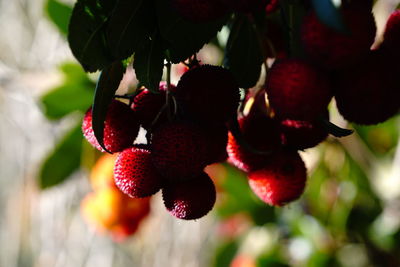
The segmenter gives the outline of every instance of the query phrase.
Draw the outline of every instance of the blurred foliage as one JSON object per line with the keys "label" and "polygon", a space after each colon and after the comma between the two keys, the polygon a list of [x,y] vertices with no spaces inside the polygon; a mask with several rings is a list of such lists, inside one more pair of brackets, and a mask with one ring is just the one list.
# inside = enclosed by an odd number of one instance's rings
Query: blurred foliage
{"label": "blurred foliage", "polygon": [[62,34],[66,36],[68,32],[68,25],[70,17],[72,13],[72,6],[67,5],[59,1],[55,0],[47,0],[45,7],[45,10],[49,18],[54,24]]}

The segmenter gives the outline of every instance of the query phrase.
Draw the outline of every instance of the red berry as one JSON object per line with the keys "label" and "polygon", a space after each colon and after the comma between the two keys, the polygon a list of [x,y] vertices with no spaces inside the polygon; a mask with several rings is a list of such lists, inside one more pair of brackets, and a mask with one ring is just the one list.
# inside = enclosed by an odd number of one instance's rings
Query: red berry
{"label": "red berry", "polygon": [[325,111],[331,99],[332,95],[331,89],[327,79],[323,73],[319,71],[311,65],[303,61],[295,59],[285,59],[276,61],[271,68],[268,77],[265,90],[268,95],[268,99],[278,118],[283,119],[306,120],[314,120],[320,114]]}
{"label": "red berry", "polygon": [[383,122],[396,114],[400,108],[400,86],[397,79],[399,73],[393,65],[398,63],[392,61],[391,55],[385,54],[383,50],[371,51],[369,56],[356,68],[351,72],[345,72],[340,75],[336,89],[335,96],[338,109],[345,119],[351,122],[368,125]]}
{"label": "red berry", "polygon": [[126,149],[118,155],[114,169],[114,177],[117,187],[124,193],[133,198],[141,198],[151,196],[160,190],[161,186],[161,179],[159,174],[155,170],[151,161],[151,152],[147,150],[135,147]]}
{"label": "red berry", "polygon": [[[291,120],[289,119],[281,121],[280,124],[281,136],[282,144],[286,146],[297,150],[301,150],[317,146],[320,143],[327,138],[328,132],[319,119],[323,120],[320,118],[313,121],[307,121]],[[330,117],[329,116],[324,117]]]}
{"label": "red berry", "polygon": [[[139,124],[133,112],[128,105],[114,99],[109,106],[105,121],[104,134],[103,141],[106,149],[112,153],[119,152],[132,145],[137,136],[139,128]],[[94,134],[92,126],[92,109],[90,108],[86,113],[83,120],[82,129],[83,134],[90,144],[91,144],[100,151],[105,152],[98,142]]]}
{"label": "red berry", "polygon": [[315,62],[319,63],[322,67],[330,69],[336,69],[348,66],[360,60],[369,50],[375,39],[376,29],[375,21],[372,12],[372,8],[371,1],[359,0],[361,1],[353,1],[349,4],[344,3],[341,12],[345,25],[349,32],[343,33],[331,28],[320,21],[315,12],[311,12],[305,16],[302,26],[301,32],[301,36],[305,51]]}
{"label": "red berry", "polygon": [[386,27],[384,34],[384,42],[383,42],[381,47],[388,50],[390,54],[395,55],[399,60],[400,56],[399,48],[400,46],[400,10],[397,10],[392,13],[387,22]]}
{"label": "red berry", "polygon": [[281,206],[299,198],[303,192],[306,184],[307,172],[303,161],[297,152],[277,153],[270,161],[270,162],[261,169],[249,173],[248,177],[249,179],[249,184],[254,193],[263,201],[270,205],[277,206]]}
{"label": "red berry", "polygon": [[[132,109],[135,113],[135,115],[143,128],[147,129],[147,130],[151,128],[152,124],[160,113],[155,125],[159,125],[167,121],[166,110],[160,114],[164,105],[166,104],[166,97],[167,85],[165,82],[161,82],[159,88],[159,93],[153,93],[146,88],[137,95],[136,95],[131,106]],[[172,92],[174,89],[176,87],[172,85]]]}
{"label": "red berry", "polygon": [[164,125],[154,131],[152,139],[152,145],[153,149],[152,158],[154,165],[160,173],[167,178],[174,180],[182,178],[187,178],[192,176],[203,170],[207,163],[208,152],[207,141],[203,132],[198,128],[192,124],[181,122],[172,122]]}
{"label": "red berry", "polygon": [[215,185],[207,174],[202,172],[192,179],[190,180],[181,181],[178,183],[167,184],[162,191],[163,198],[166,209],[174,216],[181,219],[189,220],[201,218],[207,214],[213,207],[216,200],[216,192]]}
{"label": "red berry", "polygon": [[209,122],[224,122],[236,114],[240,98],[239,89],[235,80],[230,71],[218,66],[207,65],[203,65],[191,69],[182,76],[176,88],[176,98],[181,105],[183,110],[200,121]]}
{"label": "red berry", "polygon": [[203,131],[205,132],[208,143],[208,147],[209,153],[207,163],[207,165],[219,162],[225,161],[228,157],[226,149],[227,144],[228,140],[228,131],[227,127],[223,124],[214,124],[208,125],[203,127]]}
{"label": "red berry", "polygon": [[223,16],[227,13],[227,8],[222,4],[218,1],[214,0],[170,0],[172,5],[182,17],[189,21],[196,22],[205,22],[217,19]]}
{"label": "red berry", "polygon": [[265,8],[266,13],[268,14],[273,12],[278,9],[279,5],[279,0],[270,0],[266,7]]}
{"label": "red berry", "polygon": [[[276,151],[280,145],[280,140],[277,122],[274,120],[264,115],[257,113],[249,113],[251,114],[239,120],[243,141],[253,148],[261,152]],[[248,150],[247,148],[240,145],[233,135],[229,132],[227,150],[229,157],[229,161],[238,168],[246,172],[252,171],[264,166],[269,159],[270,155],[258,154]]]}

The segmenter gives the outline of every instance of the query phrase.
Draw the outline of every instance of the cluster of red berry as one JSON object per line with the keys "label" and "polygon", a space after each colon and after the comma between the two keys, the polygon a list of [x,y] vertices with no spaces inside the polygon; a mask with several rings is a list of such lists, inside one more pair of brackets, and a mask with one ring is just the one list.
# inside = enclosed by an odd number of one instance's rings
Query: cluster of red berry
{"label": "cluster of red berry", "polygon": [[[265,86],[254,95],[245,97],[255,102],[245,115],[236,116],[240,98],[239,89],[231,72],[219,66],[194,64],[181,78],[177,86],[161,83],[158,95],[144,89],[133,98],[131,107],[114,99],[109,107],[104,130],[104,147],[111,152],[120,152],[115,164],[114,175],[116,185],[126,194],[135,198],[147,197],[161,190],[166,208],[173,215],[182,219],[194,219],[202,217],[212,209],[216,198],[215,186],[203,169],[210,164],[227,160],[248,174],[250,187],[259,198],[271,205],[281,206],[300,197],[306,185],[307,170],[297,151],[316,146],[329,135],[329,122],[328,104],[335,96],[339,112],[349,121],[361,124],[374,124],[382,122],[395,115],[400,110],[400,87],[396,81],[396,74],[400,74],[400,69],[394,64],[400,56],[397,50],[400,45],[400,11],[395,12],[388,21],[384,41],[378,50],[370,50],[377,32],[372,11],[372,1],[368,0],[343,1],[340,10],[347,31],[339,32],[321,23],[314,11],[310,11],[304,18],[301,30],[301,40],[306,56],[294,58],[281,54],[268,71]],[[215,18],[225,13],[228,5],[232,10],[247,12],[262,5],[268,12],[274,9],[278,1],[228,1],[225,7],[218,1],[190,1],[191,5],[184,5],[189,0],[173,0],[178,10],[192,19],[201,21]],[[84,134],[90,143],[103,152],[93,133],[90,109],[84,118],[83,127]],[[140,126],[147,130],[147,144],[133,145]]]}

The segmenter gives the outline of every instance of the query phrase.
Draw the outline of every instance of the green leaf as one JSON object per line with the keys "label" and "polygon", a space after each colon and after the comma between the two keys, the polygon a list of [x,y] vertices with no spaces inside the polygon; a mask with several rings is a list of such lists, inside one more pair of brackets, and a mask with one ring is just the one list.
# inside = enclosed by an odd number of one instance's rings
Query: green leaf
{"label": "green leaf", "polygon": [[178,63],[185,60],[197,52],[207,43],[213,38],[227,21],[229,17],[228,15],[214,21],[203,23],[193,23],[188,21],[183,18],[169,5],[169,1],[161,0],[156,0],[156,4],[159,28],[162,36],[169,44],[170,59],[172,63]]}
{"label": "green leaf", "polygon": [[100,70],[109,65],[112,61],[109,49],[108,49],[105,36],[105,28],[110,16],[116,0],[109,1],[93,0],[78,0],[74,7],[68,29],[68,39],[69,45],[73,54],[83,67],[85,71],[92,72]]}
{"label": "green leaf", "polygon": [[343,19],[340,12],[338,8],[335,7],[332,1],[333,0],[312,0],[312,3],[315,11],[317,15],[321,22],[334,29],[341,32],[346,32],[346,28],[344,22],[343,24]]}
{"label": "green leaf", "polygon": [[86,74],[78,64],[63,64],[61,68],[65,76],[63,84],[54,88],[43,96],[42,96],[40,100],[44,110],[44,113],[48,119],[55,120],[59,119],[75,111],[85,112],[91,104],[94,96],[94,83],[87,78]]}
{"label": "green leaf", "polygon": [[159,83],[162,77],[164,65],[164,58],[165,60],[164,52],[164,48],[162,42],[157,34],[152,40],[147,42],[147,44],[140,49],[135,53],[135,59],[133,64],[138,80],[148,89],[153,92],[158,92],[159,87]]}
{"label": "green leaf", "polygon": [[96,87],[94,101],[92,109],[92,125],[95,137],[102,148],[106,151],[108,151],[104,146],[103,140],[104,130],[104,121],[105,121],[109,105],[112,101],[121,81],[125,70],[122,63],[118,61],[107,67],[102,71],[98,82]]}
{"label": "green leaf", "polygon": [[235,256],[239,248],[239,244],[235,241],[231,241],[224,243],[217,247],[215,256],[214,257],[212,266],[215,267],[227,267],[231,266],[231,263]]}
{"label": "green leaf", "polygon": [[39,186],[43,189],[51,187],[59,184],[69,178],[72,173],[79,169],[80,165],[81,157],[82,144],[83,136],[81,130],[81,123],[80,123],[70,131],[65,136],[57,145],[54,150],[47,158],[41,167],[40,173],[38,179]]}
{"label": "green leaf", "polygon": [[234,75],[240,87],[245,88],[252,88],[257,82],[261,73],[261,66],[264,61],[260,38],[258,36],[255,27],[246,16],[238,16],[233,24],[227,44],[225,54],[224,64]]}
{"label": "green leaf", "polygon": [[56,25],[58,29],[62,34],[67,35],[68,31],[68,25],[72,12],[72,7],[56,0],[48,0],[46,3],[45,9],[48,16],[51,21]]}
{"label": "green leaf", "polygon": [[110,19],[106,32],[108,45],[115,60],[121,60],[126,58],[133,54],[134,52],[148,40],[156,25],[156,21],[153,2],[146,0],[119,0]]}

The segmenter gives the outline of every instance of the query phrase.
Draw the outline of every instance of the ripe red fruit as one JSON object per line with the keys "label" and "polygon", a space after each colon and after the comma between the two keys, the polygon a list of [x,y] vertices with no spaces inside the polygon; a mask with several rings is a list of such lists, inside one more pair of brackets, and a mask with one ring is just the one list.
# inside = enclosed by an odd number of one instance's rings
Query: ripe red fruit
{"label": "ripe red fruit", "polygon": [[188,220],[197,219],[206,215],[213,207],[216,200],[216,192],[215,185],[207,174],[202,172],[192,179],[175,183],[168,184],[163,188],[162,193],[165,207],[172,215],[178,218]]}
{"label": "ripe red fruit", "polygon": [[[317,146],[320,143],[327,138],[328,132],[325,127],[323,127],[322,123],[319,119],[312,121],[305,121],[293,120],[287,119],[280,122],[281,138],[282,144],[286,146],[297,150],[301,150]],[[323,117],[329,117],[328,112],[326,112],[327,115]]]}
{"label": "ripe red fruit", "polygon": [[246,13],[248,12],[252,12],[260,10],[263,10],[267,5],[269,1],[270,0],[222,0],[223,4],[228,6],[235,11]]}
{"label": "ripe red fruit", "polygon": [[392,13],[387,22],[386,27],[384,34],[384,40],[381,47],[385,49],[388,49],[388,53],[395,55],[399,60],[400,56],[399,48],[400,46],[400,10],[397,10]]}
{"label": "ripe red fruit", "polygon": [[338,109],[345,119],[351,122],[368,125],[383,122],[396,114],[400,108],[400,86],[398,83],[398,67],[394,66],[397,62],[393,62],[390,54],[388,55],[382,50],[371,51],[369,56],[356,68],[351,72],[344,72],[339,76],[335,94],[336,102]]}
{"label": "ripe red fruit", "polygon": [[226,149],[227,144],[228,140],[228,131],[227,127],[223,124],[214,124],[210,125],[204,126],[202,128],[205,133],[208,143],[208,149],[209,151],[207,159],[207,165],[219,162],[225,161],[228,157]]}
{"label": "ripe red fruit", "polygon": [[115,163],[114,172],[114,177],[117,187],[124,193],[133,198],[141,198],[151,196],[160,190],[161,186],[161,178],[153,166],[151,160],[151,152],[148,150],[135,147],[132,147],[125,150],[119,154]]}
{"label": "ripe red fruit", "polygon": [[[103,141],[106,149],[112,153],[119,152],[132,145],[137,136],[139,128],[139,124],[133,112],[128,105],[114,99],[109,106],[105,121],[104,134]],[[92,126],[92,109],[90,108],[85,114],[82,125],[82,130],[83,134],[90,144],[91,144],[100,151],[105,152],[103,148],[99,144],[94,134]]]}
{"label": "ripe red fruit", "polygon": [[271,159],[270,162],[261,169],[249,173],[248,177],[249,179],[249,184],[254,193],[262,200],[268,204],[274,206],[282,206],[289,202],[290,202],[299,198],[303,192],[306,184],[307,173],[305,165],[300,156],[297,152],[287,152],[274,155]]}
{"label": "ripe red fruit", "polygon": [[[247,116],[239,119],[239,123],[243,140],[245,142],[253,148],[262,152],[278,150],[280,145],[279,129],[276,121],[262,114],[256,113],[251,113]],[[229,161],[238,168],[246,172],[252,171],[264,166],[269,159],[270,155],[258,154],[251,151],[241,145],[230,132],[228,135],[228,141],[227,150],[229,157]]]}
{"label": "ripe red fruit", "polygon": [[171,180],[183,179],[191,177],[203,170],[203,168],[207,165],[208,155],[208,150],[206,137],[202,131],[194,125],[183,122],[171,122],[162,126],[154,131],[152,139],[152,145],[153,151],[152,156],[152,160],[159,173]]}
{"label": "ripe red fruit", "polygon": [[170,0],[172,7],[175,8],[178,13],[188,21],[197,22],[205,22],[217,19],[223,16],[227,13],[227,9],[220,1],[212,0]]}
{"label": "ripe red fruit", "polygon": [[[167,85],[165,82],[161,82],[159,88],[159,94],[153,93],[146,88],[137,95],[136,95],[131,106],[132,110],[134,111],[137,118],[142,127],[146,129],[150,129],[154,121],[159,114],[161,110],[166,103],[166,97]],[[167,121],[166,111],[164,111],[159,117],[155,125],[159,125]],[[171,90],[172,92],[176,86],[171,85]]]}
{"label": "ripe red fruit", "polygon": [[345,25],[349,32],[345,33],[340,32],[327,26],[321,22],[314,11],[305,16],[301,30],[301,37],[305,50],[311,59],[325,68],[332,69],[337,69],[351,65],[355,63],[363,57],[369,50],[375,39],[376,29],[375,21],[372,12],[372,6],[371,1],[361,0],[352,2],[348,4],[345,2],[341,8],[341,12]]}
{"label": "ripe red fruit", "polygon": [[265,89],[271,106],[279,119],[314,120],[317,116],[325,111],[331,99],[332,95],[331,89],[328,80],[323,73],[319,71],[311,65],[303,61],[296,59],[283,59],[275,62],[271,68],[267,80]]}
{"label": "ripe red fruit", "polygon": [[182,76],[177,86],[175,95],[184,112],[189,114],[199,120],[205,122],[225,122],[231,117],[235,115],[238,107],[240,95],[238,86],[231,72],[219,66],[205,65],[190,69]]}

